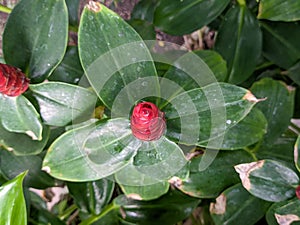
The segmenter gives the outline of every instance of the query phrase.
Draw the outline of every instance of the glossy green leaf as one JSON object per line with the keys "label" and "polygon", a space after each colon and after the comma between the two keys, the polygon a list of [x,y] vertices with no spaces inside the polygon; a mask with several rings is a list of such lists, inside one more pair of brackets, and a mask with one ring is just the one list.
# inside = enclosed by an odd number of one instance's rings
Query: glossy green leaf
{"label": "glossy green leaf", "polygon": [[294,159],[295,165],[299,172],[300,172],[300,135],[299,135],[294,147]]}
{"label": "glossy green leaf", "polygon": [[[141,186],[156,183],[159,181],[164,181],[169,179],[179,171],[186,165],[187,161],[182,151],[178,145],[163,136],[159,140],[148,142],[142,142],[140,146],[138,147],[138,151],[134,157],[133,162],[117,173],[119,183],[131,186]],[[137,174],[140,173],[140,176]]]}
{"label": "glossy green leaf", "polygon": [[79,183],[69,182],[67,183],[68,189],[70,194],[73,198],[76,204],[82,212],[92,214],[99,214],[102,210],[109,202],[112,196],[115,187],[114,182],[107,179],[102,179],[97,181],[87,182],[77,182]]}
{"label": "glossy green leaf", "polygon": [[242,150],[231,152],[219,152],[217,156],[212,163],[207,169],[203,171],[199,171],[199,164],[204,157],[199,157],[191,159],[190,172],[188,178],[180,180],[180,182],[175,182],[175,186],[185,193],[191,196],[201,198],[214,198],[218,196],[223,190],[230,186],[239,182],[239,178],[234,169],[234,166],[241,163],[249,162],[254,161],[250,154]]}
{"label": "glossy green leaf", "polygon": [[286,21],[284,22],[295,21],[300,20],[300,10],[299,12],[300,3],[299,1],[289,0],[282,1],[280,0],[271,0],[273,1],[267,0],[261,0],[259,3],[259,12],[257,17],[260,19],[266,19],[274,21]]}
{"label": "glossy green leaf", "polygon": [[90,124],[68,131],[53,142],[48,151],[43,163],[43,169],[47,171],[50,175],[63,180],[74,181],[92,181],[106,177],[114,173],[127,165],[135,154],[140,144],[138,140],[132,136],[129,126],[129,121],[126,119],[112,119]]}
{"label": "glossy green leaf", "polygon": [[215,203],[211,203],[210,208],[211,215],[215,224],[220,225],[226,224],[231,225],[241,224],[248,225],[256,224],[264,215],[270,205],[270,203],[257,198],[246,191],[241,184],[238,184],[232,187],[231,187],[226,190],[217,198]]}
{"label": "glossy green leaf", "polygon": [[277,202],[289,199],[295,195],[295,189],[299,182],[299,178],[297,174],[291,169],[281,162],[267,159],[255,162],[242,164],[235,166],[235,170],[239,173],[240,178],[245,189],[246,189],[253,195],[264,200],[273,202]]}
{"label": "glossy green leaf", "polygon": [[288,70],[288,75],[296,84],[300,86],[300,62],[297,63]]}
{"label": "glossy green leaf", "polygon": [[140,201],[129,199],[124,196],[120,196],[114,200],[114,204],[118,205],[120,206],[119,215],[124,221],[136,224],[143,222],[143,224],[148,225],[153,224],[153,220],[155,217],[155,223],[157,224],[172,225],[179,221],[184,219],[190,215],[195,207],[197,206],[200,200],[187,196],[177,191],[172,191],[158,199],[150,201]]}
{"label": "glossy green leaf", "polygon": [[[175,66],[170,67],[164,75],[164,78],[168,79],[175,82],[182,88],[186,91],[201,87],[200,84],[203,85],[199,81],[194,79],[194,77],[181,70],[183,67],[185,70],[185,66],[191,64],[184,60],[181,64],[179,60],[183,60],[184,57],[189,57],[193,58],[194,63],[199,64],[196,66],[201,67],[201,63],[207,64],[208,68],[202,68],[202,73],[198,76],[204,78],[207,76],[214,76],[210,79],[216,79],[213,81],[223,81],[226,79],[227,71],[226,63],[224,60],[217,52],[209,50],[203,50],[197,51],[187,53],[180,58],[175,64],[176,68]],[[200,57],[197,60],[193,57]],[[213,73],[211,74],[205,74],[207,69],[207,73]]]}
{"label": "glossy green leaf", "polygon": [[[151,81],[151,96],[158,96],[158,80],[152,58],[146,46],[137,32],[116,14],[99,3],[91,2],[85,8],[82,15],[79,30],[79,53],[82,65],[92,86],[100,98],[107,107],[111,110],[116,97],[121,97],[131,99],[131,104],[143,97],[134,95],[143,92],[146,88],[137,84],[127,88],[128,84],[141,78],[148,77]],[[122,89],[123,93],[121,96],[117,96]]]}
{"label": "glossy green leaf", "polygon": [[66,53],[62,61],[54,71],[48,79],[48,80],[53,81],[58,81],[65,82],[71,84],[77,84],[80,80],[84,73],[84,72],[81,66],[79,58],[78,50],[77,46],[68,46]]}
{"label": "glossy green leaf", "polygon": [[50,131],[49,127],[45,126],[43,127],[42,140],[40,141],[36,140],[32,140],[32,138],[25,134],[10,132],[5,129],[1,124],[0,127],[0,144],[1,146],[9,151],[13,151],[16,155],[27,155],[38,154],[43,151],[43,150],[47,143],[49,136]]}
{"label": "glossy green leaf", "polygon": [[139,186],[131,186],[119,184],[121,188],[124,193],[129,198],[140,200],[152,200],[157,198],[167,193],[169,189],[169,183],[167,182],[158,182],[160,183],[149,184],[151,185]]}
{"label": "glossy green leaf", "polygon": [[226,150],[228,150],[241,149],[256,143],[257,142],[261,140],[267,131],[267,121],[263,113],[259,110],[255,108],[253,108],[247,116],[242,120],[234,126],[228,130],[225,135],[222,144],[221,149]]}
{"label": "glossy green leaf", "polygon": [[3,47],[4,57],[6,62],[19,68],[23,71],[27,73],[33,82],[39,82],[44,80],[54,69],[62,59],[66,49],[68,33],[68,17],[67,8],[64,0],[42,0],[38,1],[32,0],[24,0],[19,2],[14,8],[8,19],[3,36]]}
{"label": "glossy green leaf", "polygon": [[86,225],[90,224],[97,225],[105,225],[109,224],[113,225],[124,224],[141,224],[147,225],[156,224],[173,225],[177,222],[182,220],[189,216],[196,207],[200,202],[200,200],[195,198],[190,197],[176,190],[170,190],[168,193],[157,199],[148,201],[141,201],[132,199],[125,196],[121,195],[114,199],[113,203],[104,209],[100,215],[93,216],[86,220],[79,225]]}
{"label": "glossy green leaf", "polygon": [[131,14],[131,18],[134,19],[138,19],[145,20],[151,23],[153,22],[153,18],[155,9],[158,2],[158,0],[140,0],[135,6]]}
{"label": "glossy green leaf", "polygon": [[228,70],[227,81],[231,83],[237,84],[241,83],[249,78],[255,69],[256,65],[261,54],[262,46],[262,36],[260,28],[258,22],[247,7],[246,5],[236,5],[227,12],[218,32],[218,34],[215,45],[215,49],[220,53],[227,62]]}
{"label": "glossy green leaf", "polygon": [[128,22],[132,28],[133,27],[136,30],[143,39],[144,40],[155,40],[156,38],[156,34],[154,25],[146,21],[138,19],[132,19],[129,21]]}
{"label": "glossy green leaf", "polygon": [[37,100],[39,104],[41,116],[46,124],[56,126],[64,126],[72,121],[73,122],[81,117],[85,117],[89,118],[95,105],[97,100],[97,96],[91,91],[87,89],[65,83],[59,82],[48,82],[29,86],[32,91],[34,96]]}
{"label": "glossy green leaf", "polygon": [[[208,146],[211,148],[222,148],[222,143],[227,132],[244,118],[249,113],[251,109],[258,101],[248,90],[232,85],[224,83],[214,83],[199,89],[199,88],[184,92],[178,95],[171,100],[169,105],[162,109],[165,113],[167,124],[167,131],[166,135],[172,139],[184,144],[196,144],[200,146]],[[230,148],[234,149],[234,143],[232,143]]]}
{"label": "glossy green leaf", "polygon": [[6,225],[10,224],[19,225],[25,225],[27,224],[27,220],[25,200],[23,194],[23,189],[22,184],[23,180],[26,175],[26,171],[13,179],[4,184],[0,187],[0,203],[1,201],[0,210],[0,225]]}
{"label": "glossy green leaf", "polygon": [[300,24],[297,22],[293,23],[275,22],[271,22],[263,21],[265,22],[260,22],[263,33],[263,55],[269,60],[282,68],[287,69],[293,66],[300,58],[300,43],[297,38],[300,34]]}
{"label": "glossy green leaf", "polygon": [[300,225],[300,203],[299,199],[295,198],[290,200],[275,203],[270,207],[266,215],[266,219],[269,225],[286,224]]}
{"label": "glossy green leaf", "polygon": [[261,110],[264,114],[268,122],[267,134],[263,140],[268,144],[272,144],[283,132],[287,130],[291,119],[293,115],[294,105],[294,89],[288,86],[284,83],[279,81],[272,80],[271,78],[264,78],[257,82],[252,85],[251,90],[257,98],[266,98],[265,101],[258,103],[256,107]]}
{"label": "glossy green leaf", "polygon": [[206,25],[213,21],[217,16],[219,16],[226,7],[230,1],[228,0],[189,0],[185,1],[177,0],[160,0],[154,14],[154,23],[158,28],[167,33],[174,35],[180,35],[192,33],[194,31],[201,28]]}
{"label": "glossy green leaf", "polygon": [[79,13],[80,0],[66,0],[66,4],[68,9],[69,20],[69,24],[73,26],[78,26],[79,22],[79,17],[78,19]]}
{"label": "glossy green leaf", "polygon": [[4,128],[10,132],[23,133],[28,135],[34,140],[42,140],[42,125],[39,114],[29,100],[23,96],[13,97],[6,96],[1,94],[0,97],[0,114],[1,122]]}
{"label": "glossy green leaf", "polygon": [[42,189],[56,185],[53,178],[43,171],[41,171],[42,162],[42,158],[39,156],[17,156],[11,152],[9,152],[1,148],[0,149],[0,169],[2,173],[6,178],[11,179],[23,171],[28,170],[28,174],[24,180],[24,185],[28,187],[32,187]]}
{"label": "glossy green leaf", "polygon": [[288,162],[290,164],[288,165],[293,165],[294,161],[293,153],[294,149],[294,146],[296,139],[292,137],[281,136],[283,137],[280,137],[271,144],[262,143],[259,147],[257,151],[255,151],[255,156],[259,159],[270,159]]}

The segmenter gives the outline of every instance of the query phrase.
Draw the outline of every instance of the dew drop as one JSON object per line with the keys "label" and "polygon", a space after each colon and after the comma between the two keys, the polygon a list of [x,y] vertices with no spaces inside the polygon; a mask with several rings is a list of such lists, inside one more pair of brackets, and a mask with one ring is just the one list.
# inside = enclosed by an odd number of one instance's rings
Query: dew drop
{"label": "dew drop", "polygon": [[231,120],[227,120],[226,123],[227,124],[229,125],[233,122]]}

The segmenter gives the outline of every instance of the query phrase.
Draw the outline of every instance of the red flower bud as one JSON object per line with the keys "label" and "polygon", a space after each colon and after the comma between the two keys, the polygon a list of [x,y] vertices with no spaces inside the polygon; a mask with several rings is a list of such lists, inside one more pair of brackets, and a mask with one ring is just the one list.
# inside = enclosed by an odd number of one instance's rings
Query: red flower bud
{"label": "red flower bud", "polygon": [[164,115],[164,113],[160,111],[156,105],[152,103],[148,102],[143,102],[136,105],[133,110],[131,118],[131,128],[133,135],[137,138],[145,141],[149,141],[156,140],[160,138],[164,132],[166,127]]}
{"label": "red flower bud", "polygon": [[300,198],[300,184],[296,189],[296,195],[299,200]]}
{"label": "red flower bud", "polygon": [[29,85],[29,80],[24,73],[22,73],[19,69],[9,65],[3,64],[0,63],[0,93],[10,96],[18,96],[25,92],[27,89]]}

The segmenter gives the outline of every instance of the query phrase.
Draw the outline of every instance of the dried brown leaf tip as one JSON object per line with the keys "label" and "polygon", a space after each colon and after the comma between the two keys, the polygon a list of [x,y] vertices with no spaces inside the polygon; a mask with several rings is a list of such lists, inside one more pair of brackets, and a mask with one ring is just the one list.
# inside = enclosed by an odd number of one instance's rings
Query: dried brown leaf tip
{"label": "dried brown leaf tip", "polygon": [[87,4],[86,8],[87,7],[90,11],[96,12],[96,13],[101,11],[101,4],[99,2],[91,1]]}
{"label": "dried brown leaf tip", "polygon": [[249,176],[251,172],[260,168],[264,165],[264,160],[259,160],[261,161],[256,162],[241,164],[237,165],[234,167],[237,173],[239,173],[240,178],[245,189],[249,190],[251,189],[251,184],[249,178]]}
{"label": "dried brown leaf tip", "polygon": [[275,217],[277,221],[280,225],[289,225],[293,223],[293,222],[300,221],[300,218],[296,215],[290,214],[284,215],[280,215],[275,213]]}
{"label": "dried brown leaf tip", "polygon": [[244,100],[249,100],[247,101],[255,103],[266,100],[266,98],[261,99],[257,99],[250,91],[247,91],[247,92],[243,97]]}
{"label": "dried brown leaf tip", "polygon": [[210,206],[210,211],[213,215],[214,214],[220,215],[225,214],[226,210],[226,205],[227,199],[225,195],[223,194],[220,195],[220,196],[216,198],[216,202],[215,203],[211,203]]}

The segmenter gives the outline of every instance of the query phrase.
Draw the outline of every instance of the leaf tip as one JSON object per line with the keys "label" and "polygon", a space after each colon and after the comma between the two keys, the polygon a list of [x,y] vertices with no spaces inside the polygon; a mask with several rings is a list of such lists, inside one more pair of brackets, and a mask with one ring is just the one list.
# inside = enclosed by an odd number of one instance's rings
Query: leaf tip
{"label": "leaf tip", "polygon": [[42,170],[48,173],[49,175],[51,172],[51,168],[48,166],[44,166],[43,165]]}
{"label": "leaf tip", "polygon": [[249,178],[250,173],[255,170],[261,168],[264,164],[264,160],[260,160],[260,161],[248,163],[241,164],[234,166],[235,169],[237,173],[239,173],[240,178],[245,189],[250,190],[251,186],[251,184]]}
{"label": "leaf tip", "polygon": [[171,178],[167,181],[171,184],[171,185],[177,188],[180,188],[182,185],[182,180],[178,177],[175,176]]}
{"label": "leaf tip", "polygon": [[130,193],[130,194],[125,195],[129,198],[136,200],[142,200],[142,197],[138,194],[134,193]]}
{"label": "leaf tip", "polygon": [[37,137],[33,131],[28,130],[25,132],[30,138],[31,136],[32,140],[39,140],[41,139]]}
{"label": "leaf tip", "polygon": [[258,103],[258,102],[266,100],[266,98],[260,99],[258,99],[248,90],[244,96],[243,95],[243,100],[246,100],[253,103]]}
{"label": "leaf tip", "polygon": [[296,215],[290,214],[284,215],[280,215],[276,213],[275,212],[275,217],[278,223],[282,225],[289,225],[293,223],[293,222],[300,221],[300,217]]}
{"label": "leaf tip", "polygon": [[98,2],[93,1],[89,1],[89,2],[86,6],[87,9],[96,13],[101,11],[102,9],[101,4]]}
{"label": "leaf tip", "polygon": [[226,210],[226,196],[223,194],[220,195],[220,196],[216,198],[216,202],[215,203],[211,203],[210,206],[210,211],[213,215],[214,214],[220,215],[225,214]]}

